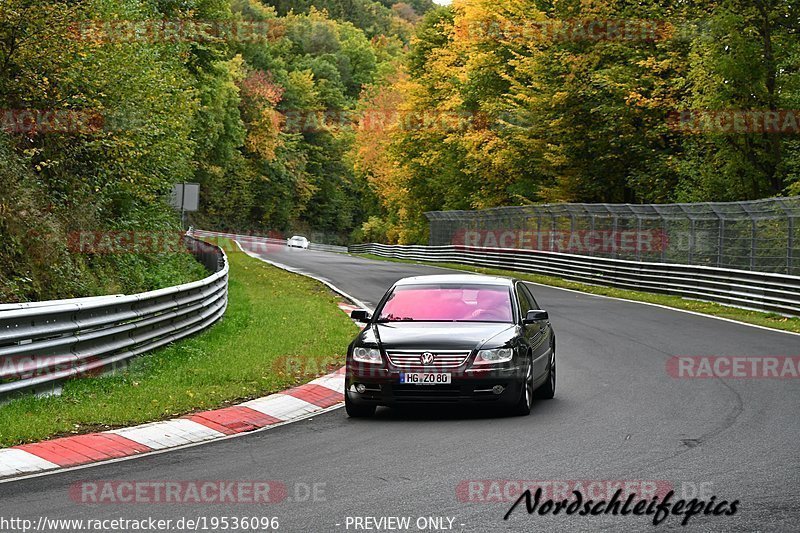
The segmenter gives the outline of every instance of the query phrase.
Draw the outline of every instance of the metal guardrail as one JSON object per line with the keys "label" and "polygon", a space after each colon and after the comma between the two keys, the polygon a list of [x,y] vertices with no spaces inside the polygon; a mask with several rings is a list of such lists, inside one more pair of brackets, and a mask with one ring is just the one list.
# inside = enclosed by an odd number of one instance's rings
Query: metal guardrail
{"label": "metal guardrail", "polygon": [[675,264],[649,263],[539,251],[511,249],[479,249],[456,246],[396,246],[377,244],[362,244],[348,247],[351,253],[367,253],[385,257],[428,262],[451,263],[547,275],[584,283],[666,294],[793,316],[800,316],[800,277],[769,273]]}
{"label": "metal guardrail", "polygon": [[329,245],[324,244],[310,243],[309,249],[318,251],[322,251],[338,253],[348,253],[348,248],[343,246]]}
{"label": "metal guardrail", "polygon": [[[309,245],[309,250],[321,251],[339,253],[348,253],[348,248],[343,246],[329,245],[310,242]],[[264,238],[254,237],[249,240],[258,242],[258,241],[285,246],[287,245],[287,241],[278,239]]]}
{"label": "metal guardrail", "polygon": [[187,244],[194,255],[213,274],[200,281],[140,294],[109,296],[24,304],[6,304],[0,307],[0,398],[22,393],[48,393],[57,391],[64,380],[101,373],[123,365],[134,357],[205,329],[222,317],[227,307],[229,266],[222,249],[188,237]]}

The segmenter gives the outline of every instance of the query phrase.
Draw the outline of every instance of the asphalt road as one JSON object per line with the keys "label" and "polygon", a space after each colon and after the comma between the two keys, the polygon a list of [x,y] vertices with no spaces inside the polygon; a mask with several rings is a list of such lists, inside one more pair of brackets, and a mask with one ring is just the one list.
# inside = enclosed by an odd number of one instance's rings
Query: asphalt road
{"label": "asphalt road", "polygon": [[[665,365],[673,355],[734,356],[800,355],[800,337],[654,307],[536,286],[536,298],[550,313],[558,338],[559,373],[556,399],[535,404],[532,414],[524,418],[455,410],[380,410],[372,420],[349,420],[341,409],[298,423],[213,444],[122,462],[0,485],[0,517],[110,519],[245,516],[278,516],[281,531],[379,531],[348,526],[348,517],[411,517],[412,532],[419,517],[450,517],[453,531],[639,531],[682,529],[690,531],[797,531],[800,497],[795,491],[800,481],[800,415],[800,382],[796,379],[673,379]],[[656,529],[646,516],[530,516],[519,507],[506,522],[502,519],[512,502],[462,501],[456,490],[470,480],[526,480],[567,482],[558,486],[575,486],[570,480],[641,481],[671,487],[680,495],[740,501],[736,516],[695,516],[684,529],[678,517],[669,517]],[[82,505],[70,498],[69,489],[76,483],[100,480],[278,480],[287,485],[290,500],[266,506],[175,504]],[[443,272],[433,267],[371,261],[337,254],[272,248],[262,254],[269,259],[321,277],[372,306],[390,284],[404,276]],[[483,485],[488,492],[473,491],[473,498],[497,496],[492,485]],[[313,486],[317,488],[317,498],[304,498]]]}

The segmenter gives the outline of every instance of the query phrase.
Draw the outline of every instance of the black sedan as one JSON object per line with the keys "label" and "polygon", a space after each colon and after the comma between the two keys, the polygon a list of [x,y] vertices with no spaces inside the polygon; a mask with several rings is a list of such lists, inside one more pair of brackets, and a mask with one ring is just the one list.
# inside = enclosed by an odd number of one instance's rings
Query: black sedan
{"label": "black sedan", "polygon": [[554,397],[556,375],[555,336],[546,311],[541,310],[527,285],[519,280],[473,275],[448,275],[407,278],[397,282],[381,300],[373,317],[363,310],[353,312],[351,317],[367,325],[348,348],[345,398],[347,414],[352,417],[369,417],[379,405],[454,403],[500,405],[519,415],[529,415],[534,397],[548,399]]}

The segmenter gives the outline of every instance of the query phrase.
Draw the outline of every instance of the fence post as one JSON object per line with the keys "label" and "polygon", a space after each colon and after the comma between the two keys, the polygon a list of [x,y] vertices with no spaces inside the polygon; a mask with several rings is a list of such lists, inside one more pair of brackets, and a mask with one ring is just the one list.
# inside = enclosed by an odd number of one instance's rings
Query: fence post
{"label": "fence post", "polygon": [[541,251],[543,250],[542,243],[542,225],[543,227],[542,220],[543,216],[540,211],[537,215],[537,250]]}
{"label": "fence post", "polygon": [[642,244],[641,246],[642,230],[642,220],[641,216],[637,216],[637,245],[636,256],[637,262],[641,262],[641,252]]}
{"label": "fence post", "polygon": [[792,274],[793,266],[793,258],[794,236],[794,217],[790,216],[788,220],[788,231],[787,254],[787,274],[790,275]]}

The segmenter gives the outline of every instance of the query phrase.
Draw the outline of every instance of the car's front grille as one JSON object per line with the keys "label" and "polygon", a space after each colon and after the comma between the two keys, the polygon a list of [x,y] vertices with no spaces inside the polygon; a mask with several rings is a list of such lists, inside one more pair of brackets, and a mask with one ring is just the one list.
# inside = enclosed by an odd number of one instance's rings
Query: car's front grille
{"label": "car's front grille", "polygon": [[[476,386],[462,383],[456,384],[433,386],[427,386],[396,384],[384,387],[384,393],[389,391],[393,402],[402,403],[449,403],[462,401],[491,402],[499,400],[500,396],[493,393],[491,389],[486,390],[487,385],[483,383]],[[508,383],[502,383],[505,387]]]}
{"label": "car's front grille", "polygon": [[[471,352],[463,350],[392,350],[386,352],[391,364],[398,368],[407,369],[436,370],[450,368],[456,368],[464,364],[469,357]],[[424,354],[432,354],[433,360],[429,362],[423,362]]]}

